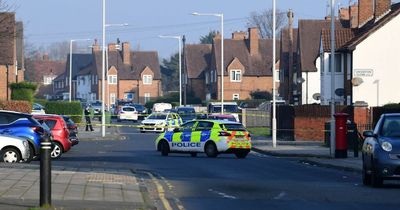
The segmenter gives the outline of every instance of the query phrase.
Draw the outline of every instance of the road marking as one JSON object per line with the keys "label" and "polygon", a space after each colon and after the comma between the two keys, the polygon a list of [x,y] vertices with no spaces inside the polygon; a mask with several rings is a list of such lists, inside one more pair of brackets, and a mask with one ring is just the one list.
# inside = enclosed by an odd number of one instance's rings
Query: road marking
{"label": "road marking", "polygon": [[281,192],[280,194],[274,197],[275,200],[279,200],[285,196],[286,196],[286,193],[285,192]]}
{"label": "road marking", "polygon": [[165,209],[168,210],[173,210],[170,204],[166,198],[165,196],[165,192],[162,186],[156,178],[150,173],[145,172],[151,177],[151,178],[153,182],[156,186],[158,194]]}
{"label": "road marking", "polygon": [[207,190],[214,193],[215,193],[224,198],[231,199],[237,199],[235,196],[229,195],[225,193],[221,192],[211,189]]}

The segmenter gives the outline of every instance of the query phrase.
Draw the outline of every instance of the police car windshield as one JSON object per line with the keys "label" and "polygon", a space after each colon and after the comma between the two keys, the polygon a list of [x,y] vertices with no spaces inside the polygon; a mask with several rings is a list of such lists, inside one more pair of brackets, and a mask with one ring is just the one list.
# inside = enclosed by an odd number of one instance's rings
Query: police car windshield
{"label": "police car windshield", "polygon": [[245,127],[241,124],[224,124],[220,126],[224,126],[226,130],[227,129],[229,131],[246,131]]}
{"label": "police car windshield", "polygon": [[[225,105],[224,103],[224,112],[233,113],[239,112],[238,111],[238,109],[237,105]],[[212,112],[215,113],[221,112],[221,106],[219,105],[217,106],[213,106],[213,108]]]}
{"label": "police car windshield", "polygon": [[158,113],[156,114],[152,114],[146,119],[166,119],[167,115],[162,113]]}

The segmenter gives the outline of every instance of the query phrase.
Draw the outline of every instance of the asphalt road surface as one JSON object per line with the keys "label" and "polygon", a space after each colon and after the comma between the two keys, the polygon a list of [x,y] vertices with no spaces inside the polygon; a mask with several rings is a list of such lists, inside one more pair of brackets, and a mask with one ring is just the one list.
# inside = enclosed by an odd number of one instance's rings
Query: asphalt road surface
{"label": "asphalt road surface", "polygon": [[167,157],[161,156],[159,152],[155,151],[154,141],[158,134],[140,134],[136,128],[128,128],[122,127],[120,131],[122,135],[126,136],[126,140],[108,141],[85,141],[81,142],[69,152],[64,154],[59,160],[53,161],[53,165],[80,167],[127,169],[150,172],[157,178],[166,191],[165,197],[173,209],[214,209],[218,210],[225,209],[327,209],[400,209],[400,186],[397,182],[386,184],[381,190],[363,186],[361,180],[361,174],[309,165],[296,158],[276,158],[251,152],[246,159],[237,159],[234,155],[226,154],[220,155],[216,158],[207,158],[204,153],[192,158],[189,154],[171,154]]}

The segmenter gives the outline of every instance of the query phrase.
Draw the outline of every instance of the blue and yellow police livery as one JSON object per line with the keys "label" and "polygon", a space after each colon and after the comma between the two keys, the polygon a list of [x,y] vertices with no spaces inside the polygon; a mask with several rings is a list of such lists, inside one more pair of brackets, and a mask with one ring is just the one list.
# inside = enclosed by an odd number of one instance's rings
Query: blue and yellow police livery
{"label": "blue and yellow police livery", "polygon": [[153,113],[146,118],[146,119],[142,121],[140,127],[139,125],[139,129],[141,133],[149,131],[152,132],[163,132],[169,130],[173,130],[173,129],[178,127],[183,123],[181,118],[178,114],[170,112],[155,112],[157,113]]}
{"label": "blue and yellow police livery", "polygon": [[194,156],[201,152],[205,152],[208,157],[216,157],[220,153],[234,153],[237,158],[245,158],[251,149],[251,138],[250,134],[241,123],[231,122],[232,121],[210,120],[193,120],[195,121],[190,121],[184,124],[179,128],[177,128],[172,131],[167,131],[161,134],[156,140],[156,147],[158,151],[160,151],[163,156],[167,156],[170,153],[189,153]]}

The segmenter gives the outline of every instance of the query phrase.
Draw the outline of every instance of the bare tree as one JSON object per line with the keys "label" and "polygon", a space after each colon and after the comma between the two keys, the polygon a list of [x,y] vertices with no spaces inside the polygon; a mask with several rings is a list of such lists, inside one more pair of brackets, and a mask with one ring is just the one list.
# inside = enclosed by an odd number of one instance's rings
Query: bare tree
{"label": "bare tree", "polygon": [[47,47],[47,51],[49,54],[49,58],[52,60],[66,60],[69,53],[69,42],[67,41],[63,41],[65,42],[58,42],[52,43]]}
{"label": "bare tree", "polygon": [[[272,38],[273,24],[273,11],[272,9],[268,9],[260,12],[251,12],[250,16],[248,19],[247,26],[250,27],[256,27],[259,29],[260,35],[263,38]],[[276,12],[276,30],[278,34],[279,34],[282,28],[286,25],[287,21],[287,19],[286,12],[280,11],[282,10],[277,9]]]}

